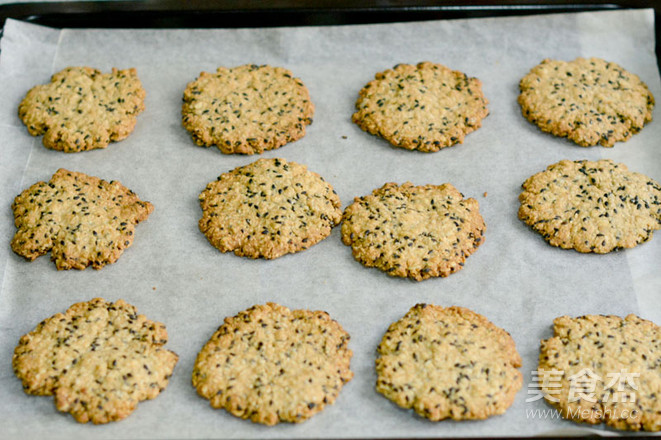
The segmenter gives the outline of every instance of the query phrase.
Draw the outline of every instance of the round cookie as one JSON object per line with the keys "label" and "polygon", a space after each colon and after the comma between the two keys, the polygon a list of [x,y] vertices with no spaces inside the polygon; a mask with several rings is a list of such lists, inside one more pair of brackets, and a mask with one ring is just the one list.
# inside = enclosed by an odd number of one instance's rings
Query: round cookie
{"label": "round cookie", "polygon": [[91,67],[69,67],[53,75],[49,84],[39,85],[31,89],[20,104],[18,109],[19,117],[27,127],[30,134],[34,136],[44,135],[43,144],[48,148],[69,153],[95,149],[106,148],[109,143],[125,139],[134,130],[137,115],[144,110],[144,101],[146,94],[134,68],[123,70],[113,68],[111,73],[105,74]]}
{"label": "round cookie", "polygon": [[374,80],[370,82],[360,91],[356,106],[357,111],[353,115],[352,120],[364,130],[387,140],[394,146],[426,152],[434,152],[457,143],[463,143],[465,135],[481,127],[481,120],[488,115],[487,100],[482,93],[481,82],[476,78],[470,78],[464,73],[451,70],[443,65],[425,62],[416,65],[400,64],[391,69],[376,74]]}
{"label": "round cookie", "polygon": [[644,124],[651,121],[655,99],[644,82],[637,76],[627,71],[617,64],[597,58],[578,58],[570,62],[545,59],[520,80],[520,93],[518,100],[524,117],[544,131],[560,137],[566,137],[581,146],[594,146],[599,144],[605,147],[612,147],[615,142],[628,140],[634,134],[643,128]]}
{"label": "round cookie", "polygon": [[522,384],[522,374],[516,369],[521,366],[521,360],[511,336],[504,330],[494,325],[483,316],[462,307],[443,308],[435,305],[417,304],[400,320],[390,325],[378,347],[376,390],[401,407],[413,410],[421,416],[435,422],[449,418],[456,420],[482,419],[504,413],[511,404]]}
{"label": "round cookie", "polygon": [[50,251],[51,257],[58,270],[69,269],[84,269],[91,265],[95,270],[115,262],[132,243],[136,224],[146,219],[153,210],[153,204],[140,200],[136,194],[116,181],[107,181],[81,173],[59,169],[48,182],[38,182],[22,192],[14,201],[12,205],[17,230],[11,242],[13,251],[31,261]]}
{"label": "round cookie", "polygon": [[224,153],[259,154],[267,150],[276,149],[289,142],[296,141],[305,135],[306,126],[312,123],[314,108],[307,87],[287,69],[264,65],[260,66],[252,64],[231,68],[219,67],[216,73],[202,72],[199,78],[188,84],[183,96],[182,117],[183,126],[190,132],[196,144],[207,147],[215,145]]}
{"label": "round cookie", "polygon": [[392,276],[407,277],[420,281],[432,277],[445,277],[461,269],[467,257],[471,255],[482,242],[486,226],[479,212],[478,202],[472,198],[466,199],[452,184],[415,186],[409,182],[400,185],[388,183],[364,197],[356,197],[343,213],[342,238],[344,244],[351,246],[354,258],[368,267],[377,267]]}
{"label": "round cookie", "polygon": [[654,230],[661,228],[661,185],[648,177],[628,170],[624,164],[616,164],[610,160],[588,161],[575,161],[563,160],[532,176],[523,183],[523,190],[519,197],[520,205],[518,217],[543,236],[551,245],[583,252],[606,253],[623,248],[631,248],[651,238]]}
{"label": "round cookie", "polygon": [[559,409],[564,418],[592,424],[605,423],[615,429],[657,431],[661,430],[661,401],[658,396],[661,389],[661,328],[652,322],[630,315],[623,319],[617,316],[588,315],[575,318],[565,316],[554,319],[554,337],[542,341],[539,359],[540,378],[545,374],[540,371],[557,372],[546,381],[541,381],[540,387],[547,401]]}
{"label": "round cookie", "polygon": [[199,227],[211,244],[222,252],[233,251],[236,255],[254,258],[274,259],[288,253],[293,253],[306,249],[327,237],[341,218],[340,200],[330,184],[317,174],[310,171],[303,165],[277,158],[259,160],[221,175],[216,181],[209,183],[199,197],[203,215],[199,222]]}
{"label": "round cookie", "polygon": [[352,351],[347,347],[350,337],[327,313],[321,311],[293,310],[273,303],[257,305],[232,317],[228,317],[202,349],[196,359],[192,380],[199,395],[209,400],[212,407],[223,408],[235,416],[272,426],[281,422],[302,422],[334,402],[344,384],[354,376],[349,368]]}
{"label": "round cookie", "polygon": [[115,304],[96,297],[91,301],[74,304],[63,314],[59,313],[43,321],[31,332],[22,337],[14,352],[12,363],[15,374],[22,381],[25,393],[36,395],[54,395],[56,408],[60,411],[71,413],[78,422],[85,423],[89,421],[99,424],[120,420],[131,414],[140,401],[154,398],[165,388],[179,358],[175,353],[164,348],[168,337],[164,325],[137,314],[136,308],[119,299]]}

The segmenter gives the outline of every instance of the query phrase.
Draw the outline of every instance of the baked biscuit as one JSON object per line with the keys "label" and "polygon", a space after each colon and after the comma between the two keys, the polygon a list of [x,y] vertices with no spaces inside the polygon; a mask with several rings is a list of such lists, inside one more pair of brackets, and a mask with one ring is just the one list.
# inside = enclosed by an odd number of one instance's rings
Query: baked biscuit
{"label": "baked biscuit", "polygon": [[540,388],[546,400],[560,410],[563,417],[571,420],[593,424],[604,423],[613,428],[624,430],[661,431],[661,401],[658,396],[661,389],[661,328],[652,322],[630,315],[623,319],[617,316],[587,315],[575,318],[565,316],[554,319],[554,337],[541,341],[538,377],[542,378]]}
{"label": "baked biscuit", "polygon": [[50,251],[57,269],[84,269],[91,265],[95,270],[115,262],[126,248],[132,244],[136,224],[146,219],[153,210],[152,203],[141,201],[136,194],[116,181],[107,181],[81,173],[59,169],[48,182],[38,182],[22,192],[14,201],[12,205],[17,230],[11,242],[13,251],[31,261]]}
{"label": "baked biscuit", "polygon": [[274,259],[286,254],[306,249],[327,237],[341,218],[340,200],[330,184],[317,174],[310,171],[303,165],[277,158],[259,160],[221,175],[216,181],[209,183],[199,197],[203,215],[199,222],[199,227],[211,244],[222,252],[233,251],[236,255],[257,258]]}
{"label": "baked biscuit", "polygon": [[461,269],[467,257],[471,255],[482,242],[486,226],[479,212],[478,202],[474,198],[466,199],[452,184],[415,186],[410,181],[401,185],[387,183],[367,196],[355,198],[353,203],[344,210],[342,228],[342,239],[344,244],[351,246],[354,258],[369,267],[377,267],[392,276],[407,277],[420,281],[432,277],[445,277]]}
{"label": "baked biscuit", "polygon": [[481,120],[488,115],[487,100],[482,93],[481,82],[476,78],[470,78],[464,73],[451,70],[443,65],[423,62],[416,65],[400,64],[391,69],[376,74],[374,80],[369,83],[360,91],[356,106],[357,111],[353,115],[352,120],[364,130],[387,140],[394,146],[426,152],[434,152],[457,143],[463,143],[465,135],[481,127]]}
{"label": "baked biscuit", "polygon": [[196,144],[207,147],[215,145],[224,153],[254,154],[277,148],[289,142],[296,141],[304,136],[307,125],[311,124],[314,110],[308,91],[304,84],[288,70],[280,67],[260,66],[252,64],[231,68],[219,67],[216,73],[202,72],[199,78],[188,84],[183,96],[182,117],[183,125],[191,134]]}
{"label": "baked biscuit", "polygon": [[20,104],[18,112],[20,118],[27,127],[30,134],[34,136],[44,135],[43,144],[48,148],[70,153],[94,149],[106,148],[109,143],[125,139],[134,130],[137,115],[144,110],[144,101],[146,93],[142,86],[135,69],[120,70],[113,68],[112,73],[106,74],[90,67],[69,67],[53,75],[49,84],[39,85],[31,89]]}
{"label": "baked biscuit", "polygon": [[523,183],[523,190],[519,197],[520,205],[518,217],[543,236],[551,245],[583,252],[606,253],[623,248],[631,248],[650,239],[656,229],[661,228],[661,185],[648,177],[628,170],[624,164],[617,164],[608,159],[594,162],[584,160],[576,161],[563,160],[532,176]]}
{"label": "baked biscuit", "polygon": [[354,376],[350,369],[351,350],[347,347],[350,336],[327,313],[320,311],[294,310],[272,303],[253,307],[225,320],[197,356],[192,379],[199,395],[209,400],[212,407],[223,408],[235,416],[272,426],[281,422],[302,422],[334,402],[344,384]]}
{"label": "baked biscuit", "polygon": [[524,117],[544,131],[560,137],[566,137],[581,146],[594,146],[599,144],[605,147],[612,147],[615,142],[625,141],[643,128],[644,124],[652,120],[652,113],[655,101],[653,95],[639,77],[627,71],[617,64],[597,58],[578,58],[570,62],[546,59],[528,73],[520,82],[520,95],[518,99]]}
{"label": "baked biscuit", "polygon": [[54,395],[56,409],[71,413],[78,422],[100,424],[120,420],[131,414],[140,401],[154,398],[165,389],[179,357],[162,346],[167,343],[167,332],[163,324],[149,320],[143,315],[138,315],[135,307],[119,299],[115,304],[96,297],[91,301],[74,304],[63,314],[59,313],[43,321],[31,332],[22,337],[14,352],[12,363],[15,374],[22,381],[25,393],[36,395]]}
{"label": "baked biscuit", "polygon": [[461,307],[444,308],[436,305],[417,304],[402,319],[390,325],[379,346],[376,364],[377,379],[376,390],[401,407],[413,410],[421,416],[435,422],[449,418],[456,420],[482,419],[503,413],[512,403],[522,384],[522,375],[517,369],[521,364],[521,359],[509,334],[489,321],[483,316]]}

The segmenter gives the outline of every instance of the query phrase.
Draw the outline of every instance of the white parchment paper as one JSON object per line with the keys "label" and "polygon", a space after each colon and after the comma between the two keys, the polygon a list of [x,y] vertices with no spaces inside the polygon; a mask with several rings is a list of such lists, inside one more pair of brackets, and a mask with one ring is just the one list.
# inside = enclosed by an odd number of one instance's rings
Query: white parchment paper
{"label": "white parchment paper", "polygon": [[[532,370],[536,369],[540,339],[550,337],[553,317],[593,313],[626,314],[632,312],[661,323],[659,303],[661,247],[660,237],[632,250],[604,255],[585,255],[552,247],[517,219],[519,186],[529,176],[562,159],[612,158],[656,179],[661,179],[661,122],[655,120],[629,141],[611,148],[583,148],[541,132],[522,117],[516,100],[519,79],[544,58],[570,59],[595,56],[611,60],[638,74],[659,98],[661,87],[654,51],[653,10],[640,10],[559,15],[359,26],[221,30],[55,30],[9,20],[0,45],[0,432],[9,438],[136,438],[395,437],[533,435],[559,429],[577,429],[573,423],[530,413],[551,408],[542,401],[526,402]],[[181,125],[180,107],[183,90],[201,71],[247,63],[286,66],[307,84],[316,107],[315,119],[304,139],[263,155],[301,162],[333,184],[345,205],[387,182],[452,183],[465,195],[477,199],[487,224],[486,240],[461,271],[446,278],[416,282],[393,278],[357,263],[340,240],[339,228],[326,240],[308,250],[272,261],[252,261],[216,251],[197,229],[200,212],[197,197],[209,180],[258,158],[222,155],[217,149],[197,148]],[[354,379],[345,386],[336,403],[303,424],[265,427],[235,418],[197,397],[190,378],[196,354],[226,316],[271,300],[291,308],[326,309],[352,336]],[[181,356],[168,388],[155,401],[143,402],[127,420],[102,426],[83,426],[54,410],[52,398],[26,396],[11,370],[11,356],[18,339],[45,318],[98,295],[112,301],[123,298],[150,318],[166,323],[170,336],[169,347]],[[418,302],[469,307],[510,331],[523,358],[524,386],[507,414],[484,421],[431,423],[397,407],[375,392],[374,351],[388,325]],[[46,180],[60,167],[120,181],[156,207],[151,217],[137,227],[135,242],[116,263],[99,270],[57,272],[47,255],[29,263],[11,252],[9,245],[14,229],[10,203],[20,191],[39,180]],[[491,109],[480,130],[468,135],[464,144],[430,154],[402,150],[363,132],[349,121],[359,89],[377,73],[399,63],[414,63],[428,59],[480,78]],[[148,94],[135,131],[128,139],[104,149],[71,155],[49,150],[29,134],[16,115],[19,102],[31,86],[48,81],[51,74],[70,65],[87,65],[103,69],[136,67]]]}

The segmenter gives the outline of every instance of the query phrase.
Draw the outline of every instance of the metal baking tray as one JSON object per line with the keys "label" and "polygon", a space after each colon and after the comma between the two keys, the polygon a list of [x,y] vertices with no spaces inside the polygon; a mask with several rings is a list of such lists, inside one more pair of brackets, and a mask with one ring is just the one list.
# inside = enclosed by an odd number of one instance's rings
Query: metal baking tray
{"label": "metal baking tray", "polygon": [[53,27],[89,28],[223,28],[354,24],[503,16],[640,8],[654,8],[658,30],[661,1],[629,0],[610,1],[606,0],[586,0],[579,2],[564,0],[514,0],[497,2],[486,0],[437,1],[419,0],[247,0],[146,0],[142,1],[75,1],[16,3],[0,5],[0,23],[4,23],[7,17]]}
{"label": "metal baking tray", "polygon": [[[0,36],[7,18],[58,28],[229,28],[358,24],[404,22],[428,20],[509,16],[641,8],[654,8],[656,34],[660,35],[661,23],[661,1],[629,0],[585,0],[578,2],[567,0],[514,0],[497,2],[485,0],[434,1],[430,0],[193,0],[146,0],[142,1],[74,1],[15,3],[0,5]],[[657,59],[661,59],[660,47],[657,41],[656,48]]]}
{"label": "metal baking tray", "polygon": [[[432,20],[494,17],[643,8],[654,8],[656,34],[661,36],[661,1],[627,0],[612,1],[586,0],[579,3],[565,0],[549,1],[507,1],[495,2],[487,0],[440,1],[382,0],[371,1],[363,0],[297,0],[145,0],[141,1],[75,1],[12,3],[0,5],[0,37],[5,21],[9,18],[56,28],[245,28],[291,26],[313,26],[405,22]],[[657,60],[661,59],[660,45],[657,41],[656,48]]]}

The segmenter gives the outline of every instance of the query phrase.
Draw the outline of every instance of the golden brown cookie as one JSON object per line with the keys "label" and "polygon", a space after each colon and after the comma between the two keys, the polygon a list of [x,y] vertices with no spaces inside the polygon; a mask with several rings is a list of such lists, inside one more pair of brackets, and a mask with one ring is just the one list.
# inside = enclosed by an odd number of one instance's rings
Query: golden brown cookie
{"label": "golden brown cookie", "polygon": [[308,91],[304,84],[287,69],[264,65],[260,66],[252,64],[231,68],[219,67],[216,73],[202,72],[199,78],[188,84],[183,96],[182,117],[183,125],[191,134],[196,144],[207,147],[215,145],[224,153],[259,154],[267,150],[278,148],[287,143],[295,141],[304,136],[307,125],[311,124],[314,110]]}
{"label": "golden brown cookie", "polygon": [[565,316],[554,319],[554,337],[541,341],[538,378],[542,378],[540,388],[546,400],[560,410],[563,417],[571,420],[593,424],[604,423],[615,429],[657,431],[661,429],[661,328],[652,322],[630,315],[623,319],[617,316],[588,315],[575,318]]}
{"label": "golden brown cookie", "polygon": [[168,338],[165,326],[161,323],[150,321],[143,315],[138,315],[135,307],[119,299],[115,304],[96,297],[91,301],[74,304],[63,314],[59,313],[43,321],[31,332],[22,337],[14,352],[12,363],[15,374],[23,383],[25,393],[36,395],[54,395],[56,408],[60,411],[71,413],[78,422],[101,424],[123,419],[132,413],[140,401],[154,398],[165,388],[179,358],[175,353],[164,348]]}
{"label": "golden brown cookie", "polygon": [[403,408],[412,409],[421,416],[435,422],[449,418],[456,420],[482,419],[504,413],[511,404],[522,383],[522,375],[517,369],[521,364],[521,359],[509,334],[489,321],[483,316],[462,307],[443,307],[426,304],[417,304],[402,319],[390,325],[378,348],[378,357],[376,361],[377,391]]}
{"label": "golden brown cookie", "polygon": [[352,120],[364,130],[387,140],[394,146],[426,152],[434,152],[457,143],[462,143],[466,134],[480,128],[482,119],[488,115],[487,100],[482,93],[481,82],[476,78],[470,78],[464,73],[452,70],[442,65],[428,62],[423,62],[416,65],[400,64],[391,69],[376,74],[374,80],[369,83],[360,91],[356,106],[357,111],[353,115]]}
{"label": "golden brown cookie", "polygon": [[199,222],[199,227],[211,244],[222,252],[233,251],[236,255],[254,258],[274,259],[286,254],[306,249],[327,237],[341,218],[340,200],[330,184],[317,174],[310,171],[303,165],[277,158],[259,160],[221,175],[216,181],[209,183],[199,197],[203,215]]}
{"label": "golden brown cookie", "polygon": [[623,248],[631,248],[650,239],[656,229],[661,228],[661,185],[645,175],[629,171],[625,165],[615,163],[610,160],[588,161],[575,161],[563,160],[532,176],[523,183],[523,190],[519,197],[520,205],[518,217],[543,236],[551,245],[583,252],[606,253]]}
{"label": "golden brown cookie", "polygon": [[544,131],[560,137],[566,137],[581,146],[594,146],[599,144],[605,147],[612,147],[615,142],[628,140],[648,122],[652,120],[654,98],[645,83],[636,75],[627,71],[617,64],[597,58],[578,58],[570,62],[546,59],[530,71],[520,82],[520,95],[518,99],[524,117]]}
{"label": "golden brown cookie", "polygon": [[153,210],[152,203],[141,201],[136,194],[116,181],[107,181],[81,173],[59,169],[48,182],[38,182],[16,197],[12,206],[17,230],[11,242],[11,247],[15,252],[31,261],[50,251],[51,257],[58,269],[84,269],[89,266],[98,269],[117,260],[124,250],[132,244],[136,224],[146,219]]}
{"label": "golden brown cookie", "polygon": [[34,136],[44,135],[43,144],[48,148],[68,152],[76,152],[107,147],[109,143],[126,139],[136,126],[136,116],[144,110],[144,100],[146,93],[142,86],[135,69],[120,70],[113,68],[111,73],[105,74],[90,67],[69,67],[51,76],[51,83],[37,86],[29,91],[19,106],[19,116],[28,129],[29,133]]}
{"label": "golden brown cookie", "polygon": [[351,350],[347,346],[350,338],[343,328],[326,313],[321,311],[294,310],[272,303],[265,305],[257,305],[232,317],[228,317],[199,353],[195,365],[192,379],[199,395],[209,400],[212,407],[225,409],[233,415],[267,425],[273,425],[282,422],[300,423],[335,401],[343,385],[354,377],[350,369]]}
{"label": "golden brown cookie", "polygon": [[342,242],[352,248],[354,258],[369,267],[377,267],[392,276],[407,277],[420,281],[432,277],[445,277],[461,269],[467,257],[471,255],[482,242],[486,226],[479,212],[478,202],[472,198],[466,199],[452,184],[415,186],[409,182],[400,185],[389,183],[373,191],[371,195],[355,198],[353,203],[346,208],[343,215],[342,230]]}

